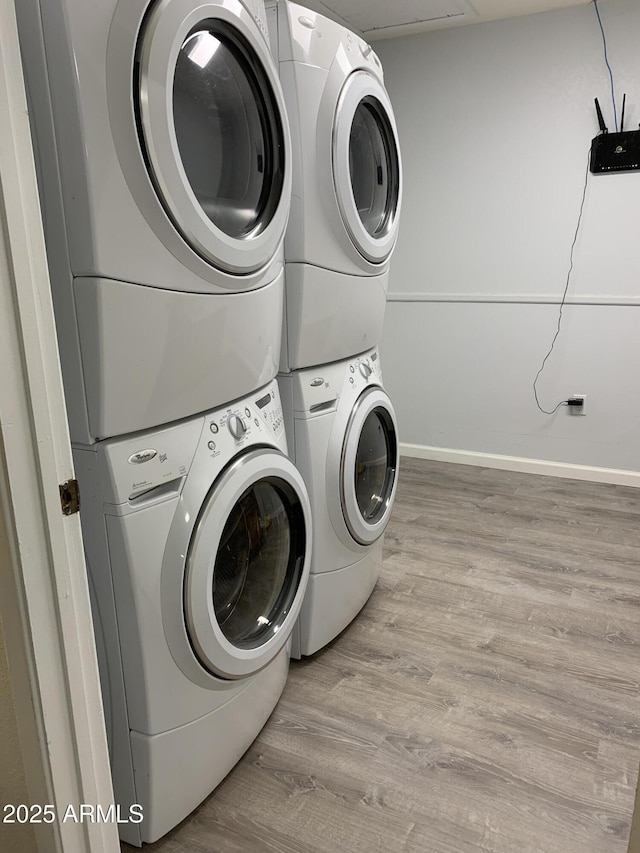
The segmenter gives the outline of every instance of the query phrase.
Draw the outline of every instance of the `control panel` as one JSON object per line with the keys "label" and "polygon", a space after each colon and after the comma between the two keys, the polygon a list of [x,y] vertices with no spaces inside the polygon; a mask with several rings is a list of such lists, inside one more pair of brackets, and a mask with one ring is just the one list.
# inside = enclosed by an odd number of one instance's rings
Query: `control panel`
{"label": "control panel", "polygon": [[283,411],[279,395],[272,390],[270,393],[270,399],[266,399],[268,395],[264,395],[258,400],[254,403],[260,410],[267,426],[269,427],[275,437],[279,437],[284,429]]}
{"label": "control panel", "polygon": [[269,34],[266,19],[266,13],[263,0],[244,0],[245,4],[249,10],[251,14],[267,43],[269,43]]}
{"label": "control panel", "polygon": [[371,381],[380,381],[380,372],[378,352],[375,350],[357,357],[350,362],[348,370],[348,384],[355,388],[360,388],[366,386]]}
{"label": "control panel", "polygon": [[296,371],[291,393],[292,397],[291,403],[295,413],[310,416],[323,414],[335,408],[340,398],[346,394],[358,394],[368,386],[374,384],[381,384],[381,372],[379,356],[376,348],[344,362],[337,362],[323,366]]}
{"label": "control panel", "polygon": [[326,69],[330,68],[338,52],[343,52],[347,61],[353,68],[360,67],[366,68],[382,80],[382,67],[378,57],[369,44],[337,22],[293,2],[289,2],[281,6],[288,22],[289,38],[282,39],[279,46],[279,61],[298,61]]}
{"label": "control panel", "polygon": [[[255,440],[263,434],[274,439],[278,439],[284,430],[282,407],[276,386],[273,382],[267,389],[250,399],[246,399],[239,404],[218,412],[207,419],[209,433],[207,440],[209,450],[214,451],[221,449],[230,450],[240,448],[251,439]],[[228,445],[231,438],[231,446]]]}
{"label": "control panel", "polygon": [[382,70],[380,60],[369,44],[354,34],[347,32],[343,44],[348,54],[355,53],[356,49],[359,54],[360,58],[376,66],[377,69]]}
{"label": "control panel", "polygon": [[135,436],[101,443],[98,451],[106,482],[111,483],[104,493],[106,503],[121,504],[128,502],[133,506],[140,497],[169,484],[178,489],[181,481],[188,473],[197,451],[200,465],[204,456],[216,465],[224,465],[240,450],[254,443],[278,443],[284,432],[283,412],[277,384],[273,381],[260,391],[229,406],[190,420],[157,430],[140,433]]}

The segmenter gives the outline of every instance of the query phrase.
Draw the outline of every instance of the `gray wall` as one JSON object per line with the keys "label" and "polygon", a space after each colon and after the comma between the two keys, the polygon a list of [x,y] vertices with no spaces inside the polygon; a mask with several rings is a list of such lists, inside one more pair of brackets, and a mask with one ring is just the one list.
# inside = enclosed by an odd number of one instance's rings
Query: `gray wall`
{"label": "gray wall", "polygon": [[[587,394],[586,417],[572,416],[564,406],[552,417],[537,411],[531,385],[555,331],[582,194],[590,140],[598,131],[592,100],[597,95],[612,131],[613,112],[600,32],[592,3],[560,11],[376,43],[400,132],[405,180],[400,238],[392,261],[390,295],[382,353],[386,384],[398,411],[401,440],[412,444],[640,471],[640,395],[635,395],[640,363],[640,173],[589,177],[584,214],[574,256],[575,263],[560,335],[537,388],[546,409],[574,393]],[[609,0],[600,4],[619,101],[627,92],[626,126],[637,128],[640,120],[640,4],[635,0]]]}

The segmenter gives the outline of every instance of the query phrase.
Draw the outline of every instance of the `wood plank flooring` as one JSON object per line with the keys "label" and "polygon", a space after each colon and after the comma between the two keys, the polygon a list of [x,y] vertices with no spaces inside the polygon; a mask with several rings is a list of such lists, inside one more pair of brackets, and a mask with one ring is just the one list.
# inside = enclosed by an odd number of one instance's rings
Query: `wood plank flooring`
{"label": "wood plank flooring", "polygon": [[165,853],[521,853],[625,853],[640,758],[640,490],[404,458],[393,518],[386,534],[383,572],[371,599],[355,622],[328,647],[305,661],[293,664],[283,697],[256,742],[212,796],[185,822],[147,850]]}

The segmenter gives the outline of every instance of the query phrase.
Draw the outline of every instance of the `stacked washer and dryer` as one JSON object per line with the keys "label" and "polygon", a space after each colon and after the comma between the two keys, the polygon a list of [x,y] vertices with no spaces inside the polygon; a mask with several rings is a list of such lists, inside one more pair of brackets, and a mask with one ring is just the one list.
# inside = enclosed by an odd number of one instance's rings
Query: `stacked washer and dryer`
{"label": "stacked washer and dryer", "polygon": [[276,376],[280,357],[283,303],[283,239],[290,205],[291,169],[289,128],[277,71],[270,51],[262,0],[22,0],[16,5],[37,161],[51,279],[76,470],[116,801],[125,817],[131,804],[142,804],[144,821],[119,825],[122,838],[136,846],[157,839],[179,822],[220,782],[256,736],[278,700],[288,673],[289,639],[306,589],[311,547],[311,512],[305,483],[289,458]]}
{"label": "stacked washer and dryer", "polygon": [[397,483],[398,451],[397,426],[393,406],[383,387],[378,349],[385,313],[390,259],[397,237],[402,189],[402,174],[396,127],[379,59],[367,43],[337,23],[286,0],[266,3],[272,49],[276,56],[292,133],[293,175],[291,214],[285,240],[285,306],[280,384],[291,454],[309,490],[314,527],[310,581],[293,637],[293,657],[312,654],[329,642],[353,620],[371,594],[380,571],[383,533],[389,520]]}
{"label": "stacked washer and dryer", "polygon": [[187,815],[228,773],[268,719],[285,685],[290,657],[312,654],[345,628],[370,595],[379,571],[382,538],[395,493],[398,453],[395,415],[382,385],[378,347],[384,317],[389,263],[397,232],[401,192],[401,169],[394,121],[376,54],[353,33],[294,4],[279,2],[268,7],[274,63],[263,0],[21,0],[17,7],[69,421],[82,504],[81,512],[115,794],[123,815],[133,803],[143,805],[143,822],[120,824],[121,837],[135,846],[158,839]]}

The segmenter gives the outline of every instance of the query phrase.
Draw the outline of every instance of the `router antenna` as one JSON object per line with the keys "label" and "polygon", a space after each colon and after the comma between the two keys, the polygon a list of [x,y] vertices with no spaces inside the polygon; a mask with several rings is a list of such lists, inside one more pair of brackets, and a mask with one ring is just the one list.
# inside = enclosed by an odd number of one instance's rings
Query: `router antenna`
{"label": "router antenna", "polygon": [[608,129],[607,129],[597,97],[594,99],[598,121],[601,132],[605,134],[608,133]]}
{"label": "router antenna", "polygon": [[623,94],[622,110],[621,115],[620,132],[622,133],[624,129],[624,120],[625,108],[626,98],[626,94],[627,93]]}

